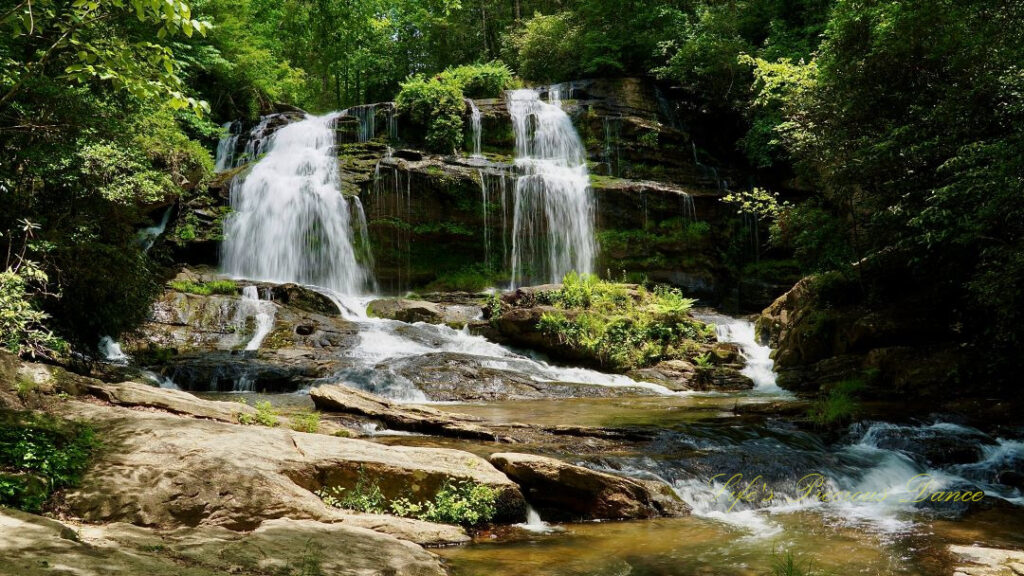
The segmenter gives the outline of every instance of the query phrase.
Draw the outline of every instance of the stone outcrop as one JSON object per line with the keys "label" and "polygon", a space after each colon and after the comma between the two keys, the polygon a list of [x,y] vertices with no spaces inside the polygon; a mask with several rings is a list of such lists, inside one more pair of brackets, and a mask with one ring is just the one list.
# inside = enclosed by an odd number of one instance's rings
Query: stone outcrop
{"label": "stone outcrop", "polygon": [[[723,258],[723,247],[749,243],[746,229],[733,209],[719,202],[730,184],[746,186],[746,179],[714,158],[684,128],[699,119],[688,117],[650,81],[633,78],[580,80],[562,86],[562,105],[577,129],[591,165],[591,186],[597,207],[595,228],[602,247],[594,269],[616,275],[625,272],[684,287],[689,294],[729,301],[752,311],[764,307],[786,287],[760,278],[747,278],[734,263]],[[513,129],[504,98],[475,100],[482,115],[483,158],[470,158],[469,106],[466,110],[466,152],[457,156],[440,156],[405,148],[402,128],[394,132],[394,104],[382,103],[352,108],[337,124],[339,165],[343,195],[359,198],[367,220],[377,282],[382,290],[396,294],[413,289],[456,289],[481,270],[504,282],[508,275],[516,178]],[[189,208],[197,221],[218,229],[224,205]],[[210,262],[211,243],[207,237],[199,252],[181,249],[183,259]],[[226,203],[231,172],[213,184]],[[497,280],[470,280],[478,289]],[[238,146],[244,146],[248,130],[243,130]]]}
{"label": "stone outcrop", "polygon": [[400,298],[387,298],[371,301],[367,308],[367,314],[374,317],[390,319],[411,323],[422,322],[437,324],[444,324],[456,327],[462,327],[478,319],[483,311],[479,305],[438,303],[421,300],[415,300]]}
{"label": "stone outcrop", "polygon": [[79,487],[64,495],[69,511],[91,522],[125,522],[145,526],[180,526],[215,525],[237,530],[252,530],[266,520],[278,518],[307,519],[328,522],[342,521],[349,515],[325,505],[313,492],[325,487],[354,487],[359,481],[377,485],[387,498],[408,497],[430,499],[446,480],[463,479],[491,486],[498,494],[498,521],[517,521],[524,516],[524,503],[518,487],[484,460],[469,453],[454,450],[385,446],[365,441],[258,426],[243,426],[211,420],[184,418],[160,412],[132,410],[70,400],[54,407],[60,415],[92,423],[105,445]]}
{"label": "stone outcrop", "polygon": [[87,386],[87,392],[105,401],[117,405],[152,408],[176,414],[234,423],[238,421],[239,414],[255,415],[256,411],[253,407],[237,402],[229,402],[202,400],[184,391],[158,388],[148,385],[129,381],[118,383],[104,383],[96,381]]}
{"label": "stone outcrop", "polygon": [[426,406],[400,406],[372,394],[341,385],[320,385],[310,390],[310,396],[317,408],[324,411],[351,414],[374,419],[384,424],[385,428],[396,430],[417,432],[449,437],[495,440],[495,435],[478,424],[479,418],[442,411]]}
{"label": "stone outcrop", "polygon": [[947,548],[957,559],[957,564],[954,570],[953,576],[1024,576],[1024,551],[1000,549],[987,547],[952,545]]}
{"label": "stone outcrop", "polygon": [[217,576],[228,573],[249,575],[275,573],[322,574],[326,576],[370,576],[382,574],[399,574],[413,576],[442,576],[447,573],[437,557],[416,545],[376,531],[342,523],[329,524],[308,520],[275,519],[262,522],[250,532],[237,532],[213,526],[172,529],[147,528],[123,524],[73,526],[43,517],[8,509],[0,510],[0,562],[5,573],[33,576],[66,572],[84,576],[107,576],[113,574],[167,576]]}
{"label": "stone outcrop", "polygon": [[[215,294],[205,295],[180,292],[169,287],[153,305],[150,319],[136,331],[123,339],[123,350],[132,356],[135,364],[155,371],[173,380],[179,387],[192,390],[233,390],[243,378],[252,390],[291,391],[334,373],[340,364],[339,353],[352,345],[356,337],[356,328],[340,317],[334,303],[327,297],[295,284],[274,285],[255,284],[262,300],[268,301],[274,312],[273,325],[257,351],[245,349],[256,332],[255,303],[244,300],[240,294]],[[217,278],[209,274],[199,274],[186,270],[177,279],[202,282]],[[239,291],[252,283],[238,282]]]}
{"label": "stone outcrop", "polygon": [[569,464],[553,458],[517,453],[497,453],[490,456],[490,462],[520,485],[528,501],[547,517],[571,519],[631,519],[664,516],[681,516],[689,513],[688,508],[668,486],[661,483],[642,481],[616,476]]}
{"label": "stone outcrop", "polygon": [[[944,385],[954,372],[957,352],[941,341],[941,319],[919,311],[906,303],[895,302],[881,309],[858,305],[850,296],[822,295],[821,290],[840,291],[814,277],[806,277],[762,312],[756,323],[758,339],[772,347],[779,386],[798,392],[815,393],[821,385],[854,378],[862,379],[867,387],[866,394],[872,397],[886,399],[914,399],[929,402],[941,402],[951,398]],[[829,277],[828,284],[839,283]],[[875,378],[865,378],[869,374],[876,374]]]}

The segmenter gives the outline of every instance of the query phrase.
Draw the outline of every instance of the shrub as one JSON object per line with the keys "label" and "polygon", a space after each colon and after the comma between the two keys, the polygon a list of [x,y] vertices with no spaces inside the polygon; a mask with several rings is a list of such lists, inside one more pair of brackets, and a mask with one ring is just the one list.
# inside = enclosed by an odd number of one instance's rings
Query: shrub
{"label": "shrub", "polygon": [[448,68],[439,75],[439,79],[443,82],[456,85],[461,89],[466,98],[499,98],[503,92],[517,86],[517,82],[512,71],[503,63],[499,61],[493,61],[488,63],[481,63]]}
{"label": "shrub", "polygon": [[[279,422],[277,412],[269,401],[257,401],[255,404],[256,414],[239,413],[237,417],[240,424],[247,425],[260,425],[268,427],[276,427]],[[247,401],[243,398],[239,402],[247,405]]]}
{"label": "shrub", "polygon": [[564,12],[559,14],[545,15],[537,14],[526,22],[520,30],[508,36],[506,40],[506,51],[512,62],[516,62],[519,74],[526,79],[542,82],[554,82],[579,76],[582,72],[581,30],[574,21],[571,13]]}
{"label": "shrub", "polygon": [[38,512],[45,501],[53,491],[77,485],[97,444],[93,430],[87,426],[41,414],[10,412],[0,412],[0,504],[31,512]]}
{"label": "shrub", "polygon": [[496,493],[492,488],[469,480],[446,480],[439,489],[432,500],[414,502],[406,498],[398,498],[388,502],[376,483],[367,483],[361,471],[356,485],[350,492],[339,486],[322,489],[316,493],[326,504],[333,507],[360,511],[370,513],[383,513],[390,512],[398,516],[407,517],[433,522],[453,524],[474,525],[490,521],[496,512]]}
{"label": "shrub", "polygon": [[412,76],[401,84],[401,89],[396,99],[396,106],[400,114],[413,129],[412,133],[424,133],[423,142],[430,151],[441,153],[452,153],[457,147],[462,139],[464,102],[463,92],[458,84],[450,81],[445,81],[438,77],[428,79],[421,76]]}
{"label": "shrub", "polygon": [[660,286],[651,291],[645,289],[600,280],[594,275],[578,275],[573,271],[564,277],[562,289],[539,294],[537,300],[563,309],[577,311],[571,318],[564,313],[552,312],[543,314],[536,327],[540,332],[571,348],[587,352],[601,363],[614,369],[625,370],[650,365],[664,359],[682,357],[685,342],[692,340],[711,341],[714,333],[688,315],[695,300],[685,298],[678,289]]}
{"label": "shrub", "polygon": [[50,315],[37,309],[31,299],[34,284],[41,291],[48,280],[47,275],[33,264],[26,261],[19,269],[9,267],[0,274],[0,347],[16,354],[51,356],[67,354],[68,348],[67,343],[53,334],[44,324]]}

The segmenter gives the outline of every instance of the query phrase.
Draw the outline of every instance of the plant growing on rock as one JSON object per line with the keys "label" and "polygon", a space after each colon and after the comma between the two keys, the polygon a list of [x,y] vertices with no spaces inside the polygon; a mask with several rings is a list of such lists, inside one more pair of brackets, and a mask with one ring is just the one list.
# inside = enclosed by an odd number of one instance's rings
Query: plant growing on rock
{"label": "plant growing on rock", "polygon": [[319,430],[320,422],[320,415],[316,412],[309,412],[311,413],[293,415],[289,419],[292,429],[300,432],[315,433]]}
{"label": "plant growing on rock", "polygon": [[538,330],[563,345],[592,355],[601,364],[617,370],[627,370],[650,365],[664,359],[681,357],[685,342],[693,340],[710,341],[713,337],[702,323],[690,317],[689,311],[695,300],[685,298],[678,289],[662,286],[649,291],[642,287],[603,281],[592,275],[578,275],[574,272],[565,276],[561,289],[539,294],[536,300],[564,309],[567,313],[549,312],[542,315],[537,325]]}
{"label": "plant growing on rock", "polygon": [[376,514],[390,513],[399,516],[440,523],[470,525],[476,525],[490,521],[495,516],[497,495],[491,487],[468,480],[446,480],[438,490],[432,500],[414,501],[404,497],[395,499],[388,502],[377,484],[367,482],[361,472],[355,487],[346,493],[345,488],[338,486],[321,489],[315,493],[329,506]]}

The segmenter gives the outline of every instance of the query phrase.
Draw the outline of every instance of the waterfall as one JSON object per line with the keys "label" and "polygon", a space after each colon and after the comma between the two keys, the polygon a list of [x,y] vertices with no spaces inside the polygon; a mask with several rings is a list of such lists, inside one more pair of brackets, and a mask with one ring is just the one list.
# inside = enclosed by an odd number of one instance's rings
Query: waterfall
{"label": "waterfall", "polygon": [[750,378],[755,384],[754,391],[775,394],[788,395],[788,392],[777,386],[773,360],[770,355],[771,351],[770,347],[759,344],[756,339],[754,324],[749,321],[720,314],[694,314],[698,319],[707,323],[715,324],[717,341],[734,343],[740,348],[740,352],[747,365],[741,370],[742,374]]}
{"label": "waterfall", "polygon": [[[558,105],[543,102],[535,90],[524,89],[508,92],[508,107],[512,119],[516,143],[516,165],[519,175],[516,182],[512,236],[512,287],[534,281],[557,282],[568,272],[592,273],[597,246],[594,236],[594,203],[589,186],[589,177],[583,145],[568,116]],[[556,91],[552,90],[548,95],[557,102]]]}
{"label": "waterfall", "polygon": [[127,363],[130,357],[122,351],[120,344],[109,336],[103,336],[100,340],[97,347],[100,353],[106,361],[118,364],[123,364]]}
{"label": "waterfall", "polygon": [[369,104],[369,105],[354,107],[348,110],[347,113],[356,118],[359,122],[358,139],[359,142],[366,142],[374,138],[376,131],[376,104]]}
{"label": "waterfall", "polygon": [[380,253],[384,254],[384,262],[377,261],[380,265],[393,267],[393,280],[387,288],[394,293],[409,289],[411,273],[412,221],[412,172],[405,172],[405,181],[402,180],[402,173],[397,166],[382,166],[378,161],[374,174],[371,202],[375,218],[393,228],[393,235],[389,238],[381,238]]}
{"label": "waterfall", "polygon": [[234,168],[235,152],[239,135],[236,130],[237,122],[227,122],[221,126],[225,131],[225,133],[218,142],[215,159],[215,172],[221,172],[229,169]]}
{"label": "waterfall", "polygon": [[245,350],[250,351],[258,351],[262,343],[273,327],[276,309],[272,303],[260,300],[257,286],[248,286],[243,288],[240,311],[246,318],[255,316],[256,328],[254,335],[246,345]]}
{"label": "waterfall", "polygon": [[266,146],[266,155],[256,163],[247,176],[233,180],[231,187],[231,214],[225,221],[225,239],[222,250],[222,266],[227,273],[240,277],[280,282],[296,282],[323,286],[344,294],[359,293],[366,284],[367,274],[355,256],[348,203],[340,192],[338,164],[334,150],[335,138],[334,124],[338,113],[318,117],[308,116],[303,120],[286,125],[271,136]]}
{"label": "waterfall", "polygon": [[137,234],[138,243],[142,246],[144,252],[148,252],[159,236],[163,234],[169,221],[174,206],[172,203],[165,211],[159,223],[153,226],[146,227],[139,230]]}
{"label": "waterfall", "polygon": [[482,157],[481,148],[482,124],[482,116],[479,109],[473,100],[468,98],[466,99],[471,110],[471,120],[473,143],[474,149],[472,157],[477,158]]}

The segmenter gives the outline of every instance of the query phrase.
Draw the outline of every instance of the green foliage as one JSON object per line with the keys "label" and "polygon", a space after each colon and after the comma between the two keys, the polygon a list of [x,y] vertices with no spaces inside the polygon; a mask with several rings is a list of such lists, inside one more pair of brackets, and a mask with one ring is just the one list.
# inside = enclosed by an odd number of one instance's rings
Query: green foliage
{"label": "green foliage", "polygon": [[462,90],[456,82],[443,80],[439,77],[427,79],[421,76],[415,76],[402,83],[401,90],[396,98],[396,105],[400,114],[411,126],[425,131],[424,145],[430,150],[441,153],[452,153],[457,147],[462,138],[464,101]]}
{"label": "green foliage", "polygon": [[205,282],[196,282],[186,280],[182,281],[171,281],[169,284],[172,289],[179,292],[201,295],[221,294],[226,295],[233,295],[238,293],[238,287],[235,281],[229,280],[217,280]]}
{"label": "green foliage", "polygon": [[581,32],[570,12],[550,15],[536,14],[524,24],[523,28],[510,36],[507,41],[512,57],[518,64],[519,74],[528,79],[543,82],[553,82],[574,78],[580,75],[582,66],[580,60],[580,38]]}
{"label": "green foliage", "polygon": [[453,292],[455,291],[478,292],[494,285],[505,276],[496,272],[481,264],[467,266],[455,271],[441,274],[424,288],[429,291]]}
{"label": "green foliage", "polygon": [[316,411],[303,414],[296,414],[289,417],[290,424],[293,430],[309,433],[314,433],[318,432],[320,424],[320,414]]}
{"label": "green foliage", "polygon": [[0,505],[13,507],[31,512],[38,512],[45,501],[53,491],[77,485],[88,464],[91,454],[98,444],[91,428],[42,414],[9,412],[0,412]]}
{"label": "green foliage", "polygon": [[383,514],[387,512],[387,501],[378,485],[367,481],[361,470],[356,484],[350,491],[340,486],[335,486],[318,491],[317,494],[328,506],[376,514]]}
{"label": "green foliage", "polygon": [[835,383],[825,387],[826,392],[815,403],[809,410],[808,416],[817,425],[823,427],[835,427],[847,424],[855,418],[860,409],[860,403],[858,399],[865,387],[864,379],[856,378]]}
{"label": "green foliage", "polygon": [[542,333],[573,349],[585,351],[603,365],[616,370],[625,370],[651,365],[661,360],[685,356],[686,343],[692,340],[709,341],[713,336],[703,324],[690,317],[689,311],[695,301],[684,297],[678,289],[661,286],[649,291],[639,286],[634,287],[603,281],[592,275],[580,276],[573,272],[565,276],[561,290],[539,294],[538,299],[572,313],[544,313],[536,326]]}
{"label": "green foliage", "polygon": [[442,83],[457,85],[467,98],[498,98],[502,96],[503,91],[514,88],[517,82],[511,70],[503,63],[499,61],[492,61],[488,63],[465,65],[446,69],[437,76]]}
{"label": "green foliage", "polygon": [[43,290],[48,280],[46,274],[29,261],[23,261],[18,268],[9,267],[0,274],[0,346],[9,352],[20,355],[52,357],[65,355],[68,350],[67,343],[52,333],[45,325],[50,316],[37,308],[33,301],[33,293]]}
{"label": "green foliage", "polygon": [[377,514],[388,513],[432,522],[473,526],[490,521],[496,513],[496,493],[492,488],[469,480],[446,480],[438,490],[432,500],[414,502],[404,497],[388,501],[376,484],[366,482],[361,472],[355,487],[348,491],[338,486],[322,489],[316,493],[328,506]]}
{"label": "green foliage", "polygon": [[808,562],[803,562],[797,559],[795,555],[789,550],[783,555],[776,554],[773,550],[772,561],[769,574],[772,576],[817,576],[821,573],[813,569],[812,565]]}
{"label": "green foliage", "polygon": [[[257,401],[254,406],[256,410],[256,414],[240,412],[237,416],[239,424],[246,425],[259,425],[269,427],[275,427],[279,424],[278,413],[271,403],[272,402],[265,401]],[[247,405],[247,401],[243,398],[239,402]]]}

